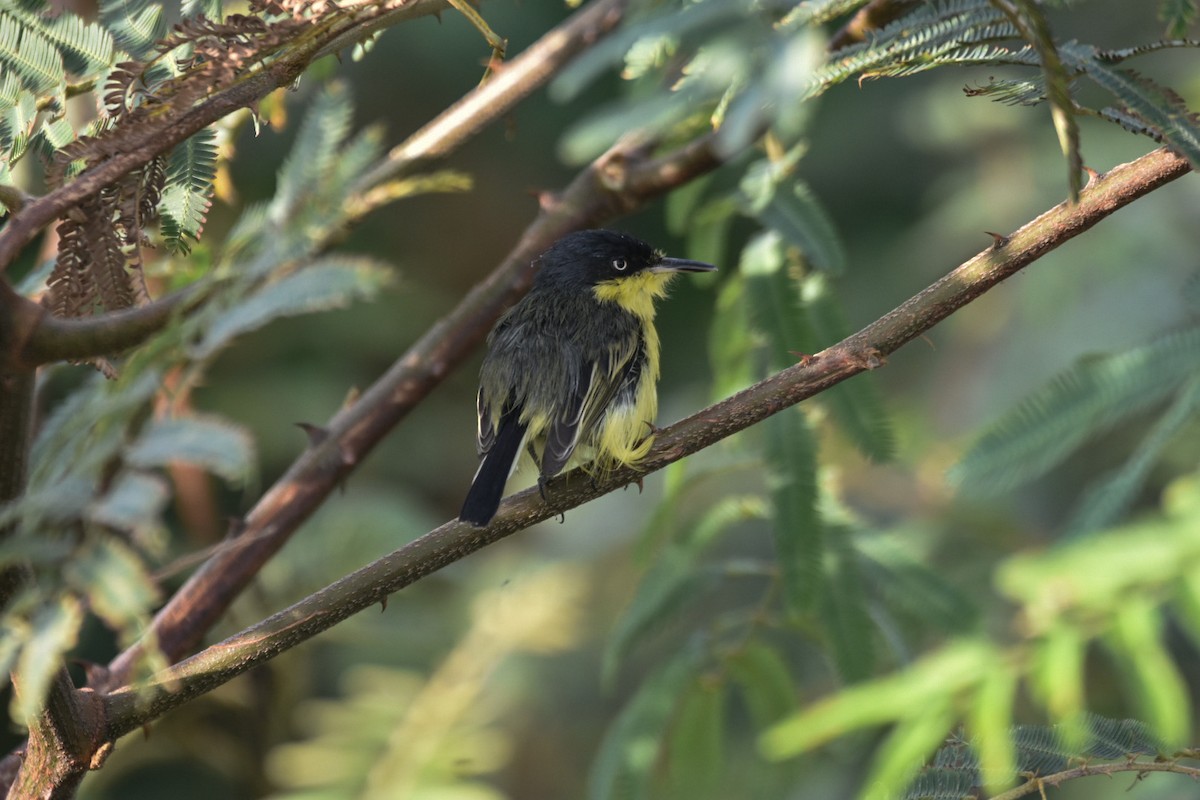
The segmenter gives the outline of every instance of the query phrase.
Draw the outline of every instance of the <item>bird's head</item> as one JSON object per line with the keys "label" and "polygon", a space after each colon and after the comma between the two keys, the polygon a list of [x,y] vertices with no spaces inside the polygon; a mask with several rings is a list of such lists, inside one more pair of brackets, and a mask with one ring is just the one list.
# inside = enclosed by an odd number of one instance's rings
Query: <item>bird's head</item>
{"label": "bird's head", "polygon": [[641,240],[623,233],[606,230],[586,230],[568,234],[557,241],[539,258],[541,269],[537,280],[543,284],[552,284],[559,288],[578,291],[591,290],[600,301],[614,302],[641,316],[653,316],[652,300],[665,294],[667,283],[677,272],[705,272],[717,270],[715,266],[703,262],[668,257]]}

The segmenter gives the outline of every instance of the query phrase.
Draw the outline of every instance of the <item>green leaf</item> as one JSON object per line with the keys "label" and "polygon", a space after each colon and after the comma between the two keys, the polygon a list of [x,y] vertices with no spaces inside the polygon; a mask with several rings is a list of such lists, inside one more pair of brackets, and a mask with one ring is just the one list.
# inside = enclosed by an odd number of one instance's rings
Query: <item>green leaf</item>
{"label": "green leaf", "polygon": [[777,649],[759,641],[749,641],[727,660],[726,665],[732,679],[739,687],[746,701],[757,728],[762,730],[778,722],[787,715],[795,711],[797,704],[796,690],[788,666]]}
{"label": "green leaf", "polygon": [[1200,375],[1186,382],[1173,403],[1159,419],[1123,465],[1107,478],[1089,487],[1087,492],[1065,527],[1064,536],[1073,536],[1104,528],[1117,522],[1126,514],[1144,485],[1146,478],[1163,450],[1175,440],[1181,429],[1191,421],[1200,407]]}
{"label": "green leaf", "polygon": [[1171,333],[1143,346],[1110,355],[1087,357],[1029,397],[991,426],[951,471],[950,476],[963,492],[981,496],[999,494],[1040,476],[1061,461],[1089,437],[1111,427],[1121,419],[1163,399],[1200,369],[1200,327]]}
{"label": "green leaf", "polygon": [[948,701],[976,683],[991,667],[998,655],[990,645],[978,640],[960,640],[947,645],[915,662],[899,673],[857,684],[802,709],[769,730],[760,739],[760,748],[768,759],[779,760],[797,756],[838,737],[866,728],[896,722],[930,717],[930,709]]}
{"label": "green leaf", "polygon": [[1160,592],[1193,569],[1200,558],[1200,543],[1193,534],[1197,528],[1194,512],[1165,517],[1149,517],[1107,532],[1075,540],[1043,552],[1017,555],[1002,563],[995,572],[995,584],[1002,593],[1024,605],[1024,617],[1039,630],[1048,627],[1060,619],[1076,614],[1108,616],[1130,596],[1144,596]]}
{"label": "green leaf", "polygon": [[372,297],[384,283],[389,273],[382,267],[371,261],[340,256],[332,256],[317,261],[298,272],[283,277],[256,291],[251,297],[216,316],[206,328],[203,337],[192,349],[193,357],[205,358],[214,354],[237,336],[261,327],[280,317],[293,316],[346,306],[353,301]]}
{"label": "green leaf", "polygon": [[723,399],[751,385],[756,378],[755,359],[751,356],[758,345],[750,325],[749,311],[745,295],[745,281],[738,274],[724,282],[719,291],[715,305],[715,312],[709,328],[709,353],[713,382],[711,393],[714,400]]}
{"label": "green leaf", "polygon": [[868,610],[863,577],[858,568],[858,555],[849,541],[850,532],[839,526],[828,526],[826,540],[828,544],[825,560],[825,574],[822,583],[820,623],[831,645],[833,659],[843,680],[852,683],[867,679],[873,673],[875,666],[874,626]]}
{"label": "green leaf", "polygon": [[566,102],[574,97],[603,74],[621,62],[638,41],[667,36],[678,39],[691,34],[699,35],[720,24],[730,21],[739,21],[750,10],[746,2],[715,3],[704,2],[689,5],[677,10],[670,8],[631,22],[587,50],[554,78],[548,89],[550,97],[557,102]]}
{"label": "green leaf", "polygon": [[801,248],[810,263],[818,269],[834,274],[839,274],[845,271],[846,257],[841,238],[837,232],[830,217],[806,184],[796,180],[789,186],[774,194],[771,201],[758,216],[764,223],[784,234],[791,242]]}
{"label": "green leaf", "polygon": [[1018,673],[1011,663],[994,664],[982,678],[972,703],[968,722],[986,788],[990,794],[998,794],[1017,780],[1017,761],[1015,747],[1010,734],[1018,683]]}
{"label": "green leaf", "polygon": [[690,557],[672,547],[645,575],[631,604],[618,620],[604,650],[601,673],[603,685],[611,686],[615,681],[620,664],[636,646],[654,631],[676,619],[676,612],[690,604],[694,599],[707,592],[718,582],[721,573],[711,568],[697,568]]}
{"label": "green leaf", "polygon": [[720,265],[726,257],[729,230],[737,213],[738,208],[736,200],[731,197],[719,197],[703,205],[695,214],[687,238],[687,253],[690,258]]}
{"label": "green leaf", "polygon": [[908,718],[898,723],[884,742],[874,760],[865,782],[863,797],[869,800],[891,800],[908,785],[918,773],[926,760],[945,739],[954,723],[955,715],[951,704],[944,700],[936,700],[920,715]]}
{"label": "green leaf", "polygon": [[1137,699],[1141,717],[1163,739],[1169,748],[1179,747],[1186,743],[1191,730],[1190,702],[1187,687],[1161,637],[1161,616],[1152,604],[1143,597],[1128,597],[1117,610],[1114,627],[1109,642],[1125,666]]}
{"label": "green leaf", "polygon": [[691,690],[683,699],[671,727],[667,747],[667,780],[670,796],[692,798],[696,800],[717,797],[726,759],[723,744],[725,729],[726,684],[702,679],[693,682]]}
{"label": "green leaf", "polygon": [[170,489],[162,479],[155,475],[131,471],[123,471],[114,484],[101,499],[90,507],[87,516],[91,521],[126,532],[142,539],[147,528],[157,528],[161,525],[160,516],[170,498]]}
{"label": "green leaf", "polygon": [[[895,441],[890,420],[874,376],[870,374],[863,374],[835,386],[822,394],[821,401],[829,407],[840,428],[863,455],[877,462],[888,462],[894,457]],[[832,344],[846,338],[850,332],[841,303],[833,290],[830,277],[820,272],[802,277],[798,287],[802,306],[816,342]]]}
{"label": "green leaf", "polygon": [[1094,48],[1077,45],[1069,51],[1064,49],[1064,57],[1069,53],[1072,66],[1085,72],[1091,80],[1114,95],[1126,109],[1159,134],[1164,143],[1174,148],[1195,166],[1200,165],[1200,130],[1183,100],[1174,92],[1131,70],[1114,67],[1101,58]]}
{"label": "green leaf", "polygon": [[781,585],[787,607],[794,615],[812,611],[823,591],[824,529],[817,510],[816,457],[816,444],[802,411],[791,407],[771,417],[764,424],[768,441],[766,452],[774,513],[772,531],[781,574]]}
{"label": "green leaf", "polygon": [[83,610],[78,598],[63,596],[38,610],[32,619],[25,643],[18,658],[14,679],[21,687],[21,692],[12,698],[11,713],[14,721],[29,726],[41,712],[47,692],[56,671],[61,668],[63,655],[76,644],[79,629],[83,621]]}
{"label": "green leaf", "polygon": [[1087,643],[1079,629],[1071,624],[1060,623],[1049,627],[1036,644],[1029,683],[1036,698],[1049,712],[1052,719],[1059,724],[1061,735],[1068,747],[1081,747],[1085,743],[1083,725],[1085,709],[1085,664]]}
{"label": "green leaf", "polygon": [[353,110],[348,90],[342,83],[331,83],[316,95],[285,161],[278,174],[276,195],[271,204],[271,215],[278,220],[286,220],[310,193],[322,185],[327,175],[336,166],[340,147],[347,139],[352,121]]}
{"label": "green leaf", "polygon": [[753,236],[743,250],[739,262],[739,271],[745,282],[750,311],[756,328],[767,337],[772,366],[782,368],[794,364],[799,357],[798,353],[814,353],[817,348],[816,339],[803,313],[788,272],[789,266],[782,237],[774,231],[766,231]]}
{"label": "green leaf", "polygon": [[181,14],[185,17],[191,17],[202,16],[214,21],[220,21],[223,17],[222,0],[182,0],[181,7]]}
{"label": "green leaf", "polygon": [[677,653],[671,661],[644,681],[636,694],[623,709],[605,735],[589,774],[587,794],[588,800],[627,800],[645,795],[645,787],[659,760],[663,737],[679,703],[681,693],[692,683],[702,663],[704,651],[698,642],[693,642]]}
{"label": "green leaf", "polygon": [[121,642],[132,643],[140,634],[148,613],[159,600],[159,593],[141,561],[133,551],[117,539],[110,537],[94,538],[74,557],[65,565],[64,577],[67,583],[85,596],[92,611],[120,635]]}
{"label": "green leaf", "polygon": [[25,25],[15,16],[6,12],[0,12],[0,63],[9,69],[27,90],[40,95],[52,94],[61,95],[65,90],[66,76],[62,58],[57,48],[43,33],[31,26]]}
{"label": "green leaf", "polygon": [[714,173],[710,172],[692,180],[668,194],[664,202],[665,223],[668,231],[675,236],[681,236],[688,232],[705,195],[713,183]]}
{"label": "green leaf", "polygon": [[234,483],[244,483],[251,471],[253,460],[253,440],[245,430],[228,421],[214,417],[189,416],[155,421],[127,450],[126,459],[133,466],[144,468],[163,467],[175,462],[191,463],[202,467]]}
{"label": "green leaf", "polygon": [[211,128],[205,128],[175,147],[172,151],[166,166],[166,178],[158,208],[166,247],[171,253],[186,254],[190,250],[187,239],[198,241],[207,219],[207,215],[212,202],[213,186],[216,174],[217,152],[215,144],[215,131]]}
{"label": "green leaf", "polygon": [[118,46],[137,59],[152,57],[155,43],[166,35],[166,24],[163,5],[145,0],[107,0],[99,5],[101,24],[111,32]]}
{"label": "green leaf", "polygon": [[[743,520],[764,517],[763,505],[754,497],[732,496],[723,498],[706,510],[698,520],[688,522],[689,535],[669,544],[640,581],[636,595],[628,608],[618,620],[605,648],[602,660],[602,683],[612,686],[620,664],[636,646],[666,623],[675,621],[677,611],[711,589],[719,580],[722,574],[719,568],[708,566],[697,566],[696,561],[725,529]],[[665,519],[656,519],[657,525],[665,524]],[[667,501],[673,502],[676,493]]]}
{"label": "green leaf", "polygon": [[860,567],[883,607],[891,614],[905,614],[915,620],[920,628],[959,633],[967,632],[977,624],[979,613],[977,606],[969,597],[946,580],[944,576],[921,561],[912,551],[911,541],[904,533],[862,535],[854,537],[853,543],[859,554]]}

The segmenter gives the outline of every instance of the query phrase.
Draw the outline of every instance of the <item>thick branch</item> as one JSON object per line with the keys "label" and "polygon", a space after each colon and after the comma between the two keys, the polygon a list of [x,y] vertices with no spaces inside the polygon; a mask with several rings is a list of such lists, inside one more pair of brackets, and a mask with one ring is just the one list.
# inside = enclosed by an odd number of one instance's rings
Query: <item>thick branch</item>
{"label": "thick branch", "polygon": [[93,357],[118,354],[142,343],[165,327],[176,314],[184,313],[198,305],[209,293],[212,286],[197,284],[146,305],[89,318],[67,319],[57,317],[31,301],[26,301],[38,314],[20,355],[21,362],[33,366],[68,360],[84,360]]}
{"label": "thick branch", "polygon": [[[21,251],[42,229],[78,203],[214,122],[241,108],[250,106],[275,89],[293,84],[309,64],[334,42],[352,40],[378,21],[378,17],[346,17],[298,42],[261,70],[224,89],[218,91],[193,107],[177,115],[166,114],[148,119],[137,128],[126,129],[121,153],[86,170],[67,184],[26,204],[11,217],[0,233],[0,273],[15,260]],[[385,16],[391,23],[440,12],[448,6],[445,0],[412,0]]]}
{"label": "thick branch", "polygon": [[395,148],[360,181],[360,192],[409,171],[417,165],[447,156],[473,135],[505,114],[551,78],[577,53],[589,47],[599,38],[613,29],[623,16],[628,0],[596,0],[556,28],[548,32],[517,57],[499,67],[487,82],[465,96]]}
{"label": "thick branch", "polygon": [[[638,472],[625,467],[595,484],[578,469],[551,482],[547,490],[551,503],[543,503],[535,487],[507,499],[491,526],[481,530],[457,521],[450,522],[273,616],[157,675],[148,686],[122,689],[108,696],[110,735],[117,736],[271,658],[421,578],[495,541],[615,489],[752,425],[865,370],[883,365],[886,355],[930,329],[953,312],[1056,247],[1087,230],[1119,208],[1190,171],[1187,161],[1168,151],[1158,150],[1097,178],[1082,195],[1078,205],[1059,204],[992,248],[984,251],[871,325],[824,351],[674,425],[659,434],[652,451]],[[362,398],[360,406],[381,402],[379,396]]]}

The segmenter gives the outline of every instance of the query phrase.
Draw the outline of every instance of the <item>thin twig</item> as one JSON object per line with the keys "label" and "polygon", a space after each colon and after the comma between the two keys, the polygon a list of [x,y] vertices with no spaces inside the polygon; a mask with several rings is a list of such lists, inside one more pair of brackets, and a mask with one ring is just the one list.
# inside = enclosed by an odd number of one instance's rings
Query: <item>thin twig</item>
{"label": "thin twig", "polygon": [[1046,786],[1058,786],[1070,780],[1097,775],[1111,776],[1119,773],[1136,772],[1139,777],[1144,774],[1155,772],[1163,772],[1187,775],[1194,780],[1200,780],[1200,769],[1181,764],[1176,761],[1155,761],[1127,760],[1127,761],[1088,765],[1084,765],[1042,777],[1032,778],[1021,785],[997,795],[992,796],[989,800],[1016,800],[1039,792]]}
{"label": "thin twig", "polygon": [[[327,629],[360,610],[382,601],[391,593],[498,540],[618,488],[754,424],[863,371],[884,365],[886,356],[1016,272],[1134,200],[1191,171],[1186,160],[1162,148],[1095,179],[1075,205],[1059,204],[996,245],[988,248],[888,314],[834,346],[662,431],[639,471],[624,467],[595,483],[578,469],[549,483],[547,504],[535,487],[506,499],[492,524],[482,530],[457,521],[449,522],[267,619],[156,675],[148,684],[123,688],[107,696],[110,736],[119,736]],[[387,414],[380,398],[364,397],[359,406],[373,406],[362,422]]]}

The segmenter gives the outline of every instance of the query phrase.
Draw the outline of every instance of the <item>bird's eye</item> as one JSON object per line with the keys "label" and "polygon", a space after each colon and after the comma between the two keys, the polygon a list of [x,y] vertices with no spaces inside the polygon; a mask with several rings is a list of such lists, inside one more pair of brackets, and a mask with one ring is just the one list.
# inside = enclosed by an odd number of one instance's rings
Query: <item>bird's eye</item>
{"label": "bird's eye", "polygon": [[619,271],[625,271],[628,266],[628,261],[625,259],[617,259],[612,262],[612,266]]}

